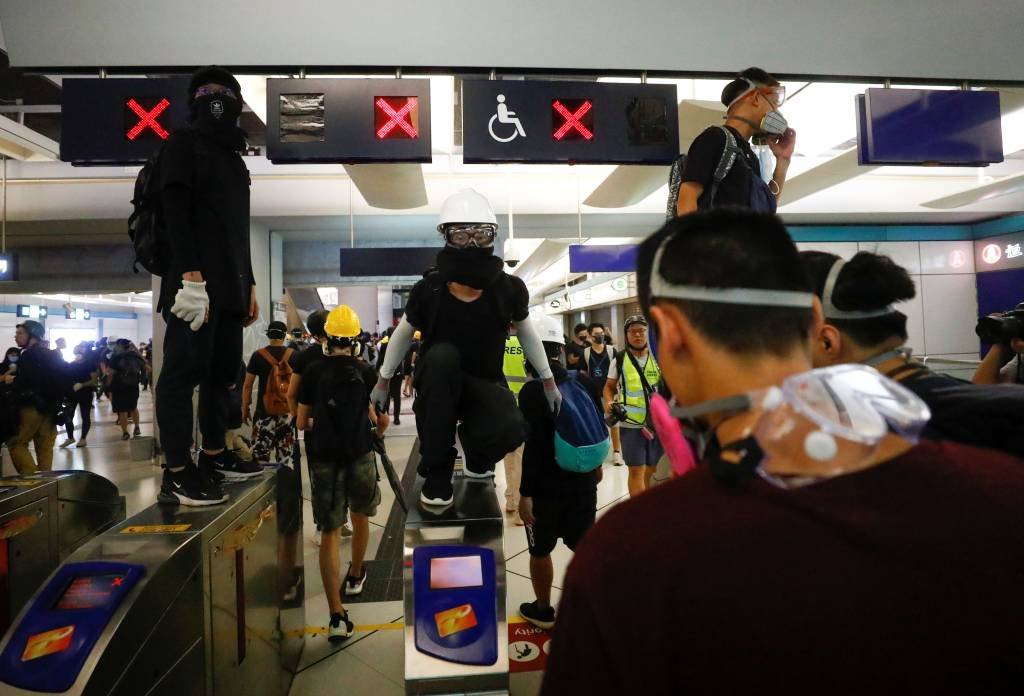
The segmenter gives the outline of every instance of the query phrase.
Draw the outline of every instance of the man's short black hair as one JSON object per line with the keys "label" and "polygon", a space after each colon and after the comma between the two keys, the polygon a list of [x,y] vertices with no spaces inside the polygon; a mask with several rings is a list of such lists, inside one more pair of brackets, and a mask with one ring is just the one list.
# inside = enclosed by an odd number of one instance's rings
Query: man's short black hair
{"label": "man's short black hair", "polygon": [[592,322],[588,327],[588,331],[591,332],[596,328],[602,329],[602,331],[606,331],[606,327],[602,323],[598,322]]}
{"label": "man's short black hair", "polygon": [[[660,268],[663,279],[674,285],[719,288],[749,288],[809,292],[809,283],[795,246],[778,217],[738,209],[722,208],[673,219],[643,243],[639,249],[637,278],[641,304],[646,315],[654,299],[649,293],[654,253],[666,242]],[[807,342],[813,321],[812,309],[743,305],[685,300],[663,299],[676,305],[698,331],[714,343],[733,353],[787,355],[799,344]]]}
{"label": "man's short black hair", "polygon": [[574,328],[573,333],[575,338],[581,331],[588,331],[587,325],[582,323],[578,323]]}
{"label": "man's short black hair", "polygon": [[741,94],[751,87],[745,80],[749,80],[759,85],[770,86],[779,86],[780,84],[776,78],[761,68],[755,67],[751,67],[737,74],[736,78],[724,87],[721,96],[722,103],[727,106]]}
{"label": "man's short black hair", "polygon": [[326,337],[325,326],[328,314],[328,310],[317,310],[308,315],[306,323],[307,329],[311,336],[321,339]]}
{"label": "man's short black hair", "polygon": [[[832,303],[837,309],[852,311],[856,310],[867,311],[880,309],[894,303],[912,299],[916,294],[914,283],[906,270],[888,257],[868,252],[859,252],[842,267],[832,292]],[[897,337],[905,341],[908,337],[906,327],[907,317],[898,311],[884,316],[861,319],[824,319],[849,337],[861,347],[872,347]],[[816,295],[822,297],[828,276],[834,264],[840,257],[834,254],[817,251],[804,251],[800,255]]]}

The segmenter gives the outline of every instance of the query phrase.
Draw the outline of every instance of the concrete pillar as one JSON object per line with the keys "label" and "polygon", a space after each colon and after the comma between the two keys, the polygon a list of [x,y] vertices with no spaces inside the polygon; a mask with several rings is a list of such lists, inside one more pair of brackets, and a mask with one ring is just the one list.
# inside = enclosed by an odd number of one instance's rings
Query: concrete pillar
{"label": "concrete pillar", "polygon": [[377,286],[377,296],[378,314],[377,312],[378,331],[382,333],[393,325],[393,287],[389,285],[387,286]]}

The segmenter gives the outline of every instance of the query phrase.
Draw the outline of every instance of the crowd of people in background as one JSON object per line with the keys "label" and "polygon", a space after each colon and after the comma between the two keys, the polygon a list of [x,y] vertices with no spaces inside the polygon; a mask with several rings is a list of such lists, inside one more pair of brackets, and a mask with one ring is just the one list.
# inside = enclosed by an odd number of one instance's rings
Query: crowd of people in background
{"label": "crowd of people in background", "polygon": [[[87,448],[94,401],[108,400],[124,441],[141,435],[138,403],[140,391],[149,388],[152,370],[152,343],[147,341],[137,345],[125,338],[104,337],[96,341],[83,341],[72,348],[74,360],[66,362],[62,353],[67,347],[65,338],[59,337],[50,345],[43,324],[30,320],[16,326],[15,345],[8,348],[0,365],[0,443],[6,444],[18,473],[25,474],[50,470],[59,427],[64,429],[66,437],[59,447]],[[80,420],[81,431],[76,440],[76,413]],[[33,444],[34,454],[27,447]],[[129,421],[134,426],[130,434]]]}

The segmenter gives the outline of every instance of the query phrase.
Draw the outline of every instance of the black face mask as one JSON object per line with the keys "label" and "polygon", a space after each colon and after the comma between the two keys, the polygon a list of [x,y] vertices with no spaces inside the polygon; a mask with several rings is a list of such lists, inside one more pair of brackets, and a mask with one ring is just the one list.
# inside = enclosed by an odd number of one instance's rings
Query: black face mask
{"label": "black face mask", "polygon": [[722,483],[732,486],[739,485],[754,477],[764,457],[764,453],[754,437],[750,436],[730,443],[724,446],[719,443],[717,436],[712,434],[707,443],[703,459],[708,465],[713,476]]}
{"label": "black face mask", "polygon": [[481,290],[488,287],[498,279],[502,272],[503,264],[500,258],[494,256],[492,248],[476,248],[456,249],[452,247],[446,247],[437,254],[437,264],[440,272],[446,280],[466,285]]}
{"label": "black face mask", "polygon": [[242,111],[242,101],[222,94],[213,94],[199,97],[190,105],[191,120],[199,130],[211,136],[231,149],[240,150],[244,148],[244,141],[243,132],[238,128],[237,123]]}

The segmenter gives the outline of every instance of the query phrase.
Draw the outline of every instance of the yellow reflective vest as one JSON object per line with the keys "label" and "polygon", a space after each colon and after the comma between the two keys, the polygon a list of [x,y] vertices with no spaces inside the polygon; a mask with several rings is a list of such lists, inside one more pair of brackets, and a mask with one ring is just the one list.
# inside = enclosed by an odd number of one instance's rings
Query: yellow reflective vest
{"label": "yellow reflective vest", "polygon": [[515,336],[511,336],[506,339],[503,370],[506,380],[510,389],[517,398],[522,388],[529,379],[526,369],[526,361],[523,349],[517,336]]}
{"label": "yellow reflective vest", "polygon": [[[620,381],[623,386],[622,391],[627,417],[626,423],[636,425],[643,425],[647,418],[647,403],[641,378],[627,349],[623,351],[620,375]],[[656,389],[661,380],[661,373],[653,354],[649,352],[643,371],[648,385],[652,390]]]}

